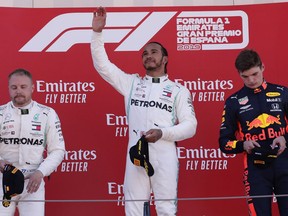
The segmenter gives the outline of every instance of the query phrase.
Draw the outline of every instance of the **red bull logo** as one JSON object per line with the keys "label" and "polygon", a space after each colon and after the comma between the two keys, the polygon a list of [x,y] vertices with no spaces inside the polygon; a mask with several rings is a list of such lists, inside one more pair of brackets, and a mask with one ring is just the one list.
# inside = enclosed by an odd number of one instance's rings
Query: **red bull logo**
{"label": "red bull logo", "polygon": [[274,123],[281,125],[279,114],[277,117],[264,113],[263,113],[253,120],[251,122],[247,121],[248,130],[252,130],[250,129],[255,128],[261,127],[259,128],[265,128],[272,124],[276,124]]}
{"label": "red bull logo", "polygon": [[226,144],[225,149],[228,150],[235,149],[236,147],[236,145],[237,141],[233,140],[235,141],[228,141]]}

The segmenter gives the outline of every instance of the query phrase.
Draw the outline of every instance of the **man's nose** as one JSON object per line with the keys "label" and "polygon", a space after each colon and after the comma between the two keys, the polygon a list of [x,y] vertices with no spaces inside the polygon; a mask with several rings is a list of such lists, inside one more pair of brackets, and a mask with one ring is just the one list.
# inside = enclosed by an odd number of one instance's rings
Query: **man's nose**
{"label": "man's nose", "polygon": [[248,77],[248,81],[249,83],[253,83],[255,79],[252,77]]}
{"label": "man's nose", "polygon": [[22,92],[20,88],[17,88],[15,92],[17,93],[15,94],[20,94]]}

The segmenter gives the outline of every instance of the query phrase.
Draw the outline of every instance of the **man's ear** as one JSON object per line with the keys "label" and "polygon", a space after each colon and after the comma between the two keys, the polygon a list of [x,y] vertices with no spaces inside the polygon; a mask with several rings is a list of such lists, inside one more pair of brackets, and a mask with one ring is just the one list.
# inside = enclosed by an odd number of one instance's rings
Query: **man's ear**
{"label": "man's ear", "polygon": [[262,62],[262,72],[265,70],[265,66]]}
{"label": "man's ear", "polygon": [[163,62],[164,64],[168,63],[168,57],[166,56],[163,57]]}

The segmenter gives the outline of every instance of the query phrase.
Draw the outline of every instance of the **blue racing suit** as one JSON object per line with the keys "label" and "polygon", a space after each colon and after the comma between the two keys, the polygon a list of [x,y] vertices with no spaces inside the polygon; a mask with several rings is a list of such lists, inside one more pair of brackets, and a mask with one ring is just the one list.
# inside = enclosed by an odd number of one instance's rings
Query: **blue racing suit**
{"label": "blue racing suit", "polygon": [[[286,87],[269,83],[264,81],[261,86],[255,89],[251,89],[245,86],[228,98],[225,103],[220,131],[219,144],[222,151],[227,154],[231,154],[244,153],[244,183],[247,196],[269,195],[264,198],[253,198],[248,200],[250,215],[267,216],[271,216],[271,197],[274,192],[275,195],[288,194],[288,151],[287,149],[272,162],[269,166],[262,168],[254,164],[254,158],[253,154],[248,154],[243,148],[244,141],[253,140],[257,142],[265,149],[269,149],[274,139],[279,136],[284,136],[288,141],[288,128],[287,124],[288,114],[288,90]],[[288,215],[288,197],[277,197],[279,211],[281,215]]]}

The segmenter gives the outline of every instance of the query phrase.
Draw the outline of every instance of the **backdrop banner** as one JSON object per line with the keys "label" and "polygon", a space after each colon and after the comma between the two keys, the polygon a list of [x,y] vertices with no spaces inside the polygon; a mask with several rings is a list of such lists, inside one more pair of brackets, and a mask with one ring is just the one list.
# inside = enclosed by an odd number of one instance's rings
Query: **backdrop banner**
{"label": "backdrop banner", "polygon": [[[107,52],[111,61],[128,73],[139,73],[142,77],[145,73],[141,60],[142,48],[149,41],[158,41],[167,48],[169,55],[168,73],[170,79],[187,87],[191,92],[198,122],[197,134],[192,138],[178,143],[177,149],[180,166],[178,196],[178,216],[228,216],[232,214],[237,216],[248,215],[242,175],[243,171],[243,155],[228,155],[221,152],[218,143],[218,139],[224,102],[227,97],[243,86],[242,82],[234,66],[235,58],[243,48],[254,48],[260,55],[265,65],[264,77],[269,82],[287,85],[286,65],[288,45],[287,41],[288,27],[287,13],[288,3],[237,6],[149,7],[115,7],[107,8],[107,26],[103,32],[105,39]],[[100,77],[93,67],[90,51],[91,27],[94,8],[39,8],[35,9],[19,8],[0,8],[1,46],[0,54],[1,64],[0,88],[1,92],[0,103],[3,104],[9,101],[8,88],[8,74],[18,68],[25,68],[34,75],[35,87],[33,99],[54,108],[60,117],[67,150],[64,160],[51,176],[50,180],[46,179],[46,216],[53,216],[67,215],[71,216],[86,215],[124,215],[124,204],[123,185],[128,137],[128,126],[125,114],[123,97]],[[156,215],[153,205],[150,214]],[[273,211],[277,211],[274,198]]]}

